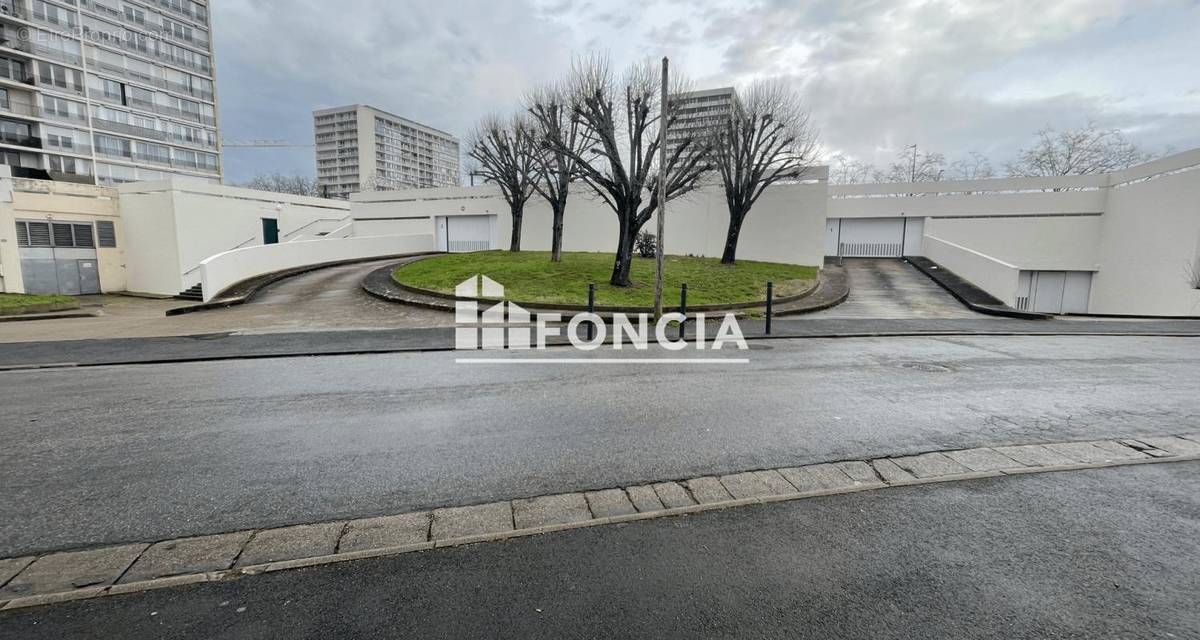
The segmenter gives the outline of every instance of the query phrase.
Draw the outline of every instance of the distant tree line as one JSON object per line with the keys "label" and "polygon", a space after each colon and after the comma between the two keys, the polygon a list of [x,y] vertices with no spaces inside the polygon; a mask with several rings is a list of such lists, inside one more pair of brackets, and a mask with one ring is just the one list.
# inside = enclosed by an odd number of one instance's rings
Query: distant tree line
{"label": "distant tree line", "polygon": [[898,153],[895,161],[883,168],[840,155],[830,158],[830,181],[836,184],[849,184],[887,182],[928,182],[946,179],[964,180],[1000,177],[1043,177],[1098,174],[1122,170],[1156,158],[1155,154],[1147,152],[1131,141],[1118,129],[1101,129],[1092,122],[1081,128],[1072,130],[1059,130],[1049,127],[1037,132],[1033,144],[1018,151],[1015,158],[1003,164],[999,172],[994,168],[989,158],[975,150],[955,162],[948,162],[944,154],[910,146]]}

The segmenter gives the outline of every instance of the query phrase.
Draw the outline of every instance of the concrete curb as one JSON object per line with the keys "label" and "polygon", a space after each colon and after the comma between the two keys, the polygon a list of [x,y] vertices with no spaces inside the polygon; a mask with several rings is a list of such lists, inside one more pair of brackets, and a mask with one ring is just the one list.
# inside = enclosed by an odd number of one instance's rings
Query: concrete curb
{"label": "concrete curb", "polygon": [[169,309],[164,313],[167,317],[202,311],[237,306],[250,301],[265,288],[282,280],[314,271],[326,268],[379,260],[397,259],[410,256],[425,255],[425,253],[401,254],[327,262],[268,273],[243,280],[228,287],[211,301]]}
{"label": "concrete curb", "polygon": [[[443,292],[420,288],[397,281],[392,275],[401,264],[397,264],[371,272],[363,282],[363,287],[368,293],[386,301],[454,313],[456,301],[471,301],[492,304],[500,301],[495,299],[472,297],[461,297]],[[531,311],[568,314],[588,311],[586,305],[568,304],[554,304],[515,300],[511,300],[512,303]],[[689,305],[689,313],[703,313],[717,311],[740,311],[765,308],[765,300],[725,304]],[[774,300],[775,305],[793,304],[811,296],[822,286],[822,276],[818,271],[818,278],[803,292],[788,296],[779,297]],[[593,310],[599,314],[624,313],[652,313],[652,307],[596,305]]]}
{"label": "concrete curb", "polygon": [[[134,559],[125,561],[107,585],[26,595],[12,592],[38,588],[33,583],[20,581],[24,575],[39,575],[38,562],[50,557],[50,566],[70,553],[98,556],[129,545],[57,552],[16,559],[18,570],[0,583],[0,610],[10,610],[105,596],[120,595],[358,560],[534,536],[597,526],[622,524],[750,506],[887,489],[1034,474],[1097,469],[1156,463],[1200,461],[1200,433],[1144,438],[1157,446],[1132,438],[1092,441],[1017,445],[928,452],[915,455],[822,463],[802,467],[756,470],[653,484],[691,495],[688,486],[746,487],[746,475],[761,478],[766,474],[785,479],[783,492],[760,483],[759,495],[600,517],[576,520],[567,512],[547,514],[564,520],[520,529],[505,515],[504,529],[436,538],[434,530],[425,531],[426,540],[353,551],[283,559],[235,568],[228,567],[125,583],[117,582],[141,561],[147,550],[162,544],[176,550],[177,543],[193,539],[164,540],[145,546]],[[1032,465],[1016,460],[1023,455],[1005,455],[1004,449],[1040,453],[1044,460],[1069,459],[1062,451],[1078,451],[1089,460],[1060,464]],[[435,519],[466,510],[504,506],[512,514],[512,505],[532,499],[516,499],[470,507],[450,507],[411,514]],[[957,463],[948,464],[946,454],[956,454],[968,464],[999,462],[1003,468],[976,471]],[[244,550],[259,532],[308,527],[312,525],[296,525],[273,530],[248,530],[240,549]],[[353,524],[379,518],[345,521],[339,530],[335,550]],[[545,499],[568,498],[582,499],[580,492],[539,497]],[[627,496],[634,487],[621,487],[613,490]],[[791,478],[810,479],[818,484],[799,484]],[[60,584],[69,576],[55,575],[50,578]],[[890,480],[881,475],[880,468],[887,468]],[[78,569],[93,579],[87,567]]]}
{"label": "concrete curb", "polygon": [[926,258],[913,256],[904,258],[907,262],[923,273],[968,308],[979,313],[996,316],[1032,320],[1044,320],[1053,319],[1053,315],[1019,310],[1008,306],[968,281],[942,266]]}
{"label": "concrete curb", "polygon": [[[456,352],[456,348],[447,340],[445,344],[430,344],[408,347],[393,347],[311,350],[280,352],[186,356],[91,362],[37,362],[0,365],[0,372],[47,369],[192,363],[237,360],[248,360],[417,353]],[[1200,330],[1188,332],[1138,332],[1038,330],[1028,331],[961,330],[918,330],[789,334],[785,327],[777,327],[772,335],[747,334],[743,337],[749,342],[780,340],[897,338],[964,337],[1137,337],[1164,338],[1200,338]],[[548,348],[567,348],[571,345],[565,341],[560,342],[548,341]],[[478,351],[473,354],[497,352]],[[183,338],[196,336],[175,336]]]}

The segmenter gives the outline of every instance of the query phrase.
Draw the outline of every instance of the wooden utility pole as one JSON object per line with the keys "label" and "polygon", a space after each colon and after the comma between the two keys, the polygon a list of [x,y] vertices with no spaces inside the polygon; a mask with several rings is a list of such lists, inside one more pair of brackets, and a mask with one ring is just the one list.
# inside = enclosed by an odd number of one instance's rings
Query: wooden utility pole
{"label": "wooden utility pole", "polygon": [[669,63],[668,58],[664,56],[662,63],[662,86],[661,91],[660,114],[659,166],[656,262],[655,299],[654,307],[655,319],[661,318],[663,314],[663,281],[664,259],[664,243],[667,185],[667,172],[666,168],[667,160],[667,138],[669,105],[668,86]]}

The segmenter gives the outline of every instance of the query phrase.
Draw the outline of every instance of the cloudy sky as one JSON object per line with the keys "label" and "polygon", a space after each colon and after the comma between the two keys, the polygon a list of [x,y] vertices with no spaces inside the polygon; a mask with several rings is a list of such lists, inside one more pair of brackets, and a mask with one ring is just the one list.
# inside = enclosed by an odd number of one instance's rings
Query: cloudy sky
{"label": "cloudy sky", "polygon": [[[945,153],[951,161],[977,150],[1002,164],[1041,127],[1078,128],[1090,121],[1124,130],[1131,139],[1153,150],[1200,148],[1200,0],[627,0],[219,0],[212,5],[223,136],[227,139],[280,139],[311,145],[313,109],[364,102],[462,136],[483,113],[513,109],[528,87],[563,74],[574,55],[604,51],[618,64],[665,55],[699,87],[738,85],[763,77],[782,77],[794,84],[808,102],[827,152],[885,165],[910,143]],[[239,183],[260,172],[314,174],[313,151],[309,149],[228,149],[225,155],[226,180]]]}

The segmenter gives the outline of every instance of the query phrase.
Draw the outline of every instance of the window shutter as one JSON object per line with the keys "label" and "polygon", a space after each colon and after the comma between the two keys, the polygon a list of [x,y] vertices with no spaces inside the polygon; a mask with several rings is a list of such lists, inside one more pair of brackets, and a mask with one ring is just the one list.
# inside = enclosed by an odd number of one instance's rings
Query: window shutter
{"label": "window shutter", "polygon": [[29,232],[25,222],[17,221],[16,226],[17,241],[19,247],[26,247],[30,246],[29,237]]}
{"label": "window shutter", "polygon": [[30,244],[31,247],[51,247],[51,236],[49,223],[43,222],[27,222]]}
{"label": "window shutter", "polygon": [[91,248],[95,246],[94,239],[93,228],[91,224],[74,224],[75,240],[75,246],[80,247]]}
{"label": "window shutter", "polygon": [[74,241],[72,229],[73,225],[64,223],[52,223],[54,246],[59,247],[70,247],[74,246]]}
{"label": "window shutter", "polygon": [[115,226],[112,221],[96,221],[96,227],[98,246],[102,248],[116,248]]}

